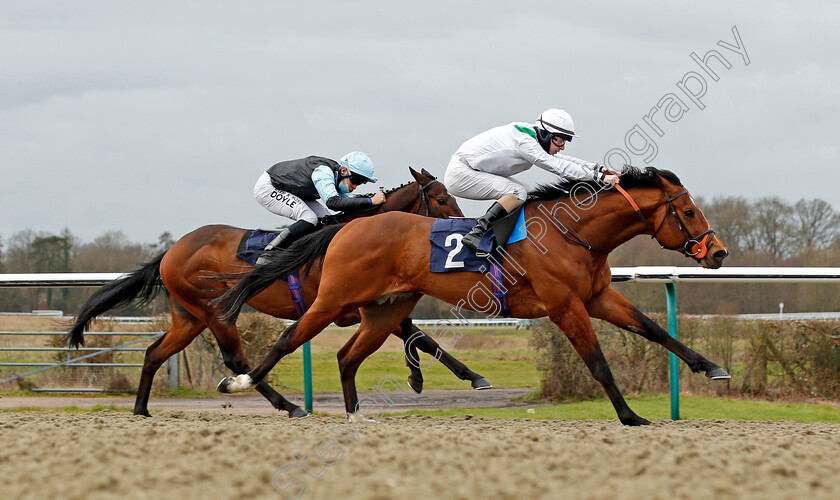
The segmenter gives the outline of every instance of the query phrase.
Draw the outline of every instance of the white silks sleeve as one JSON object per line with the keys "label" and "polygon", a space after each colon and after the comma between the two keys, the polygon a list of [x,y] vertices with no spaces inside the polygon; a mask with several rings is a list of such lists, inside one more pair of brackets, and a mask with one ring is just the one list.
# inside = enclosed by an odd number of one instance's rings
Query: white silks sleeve
{"label": "white silks sleeve", "polygon": [[592,180],[596,164],[573,157],[564,155],[557,155],[553,156],[546,153],[536,140],[526,135],[525,138],[518,140],[518,149],[523,158],[536,166],[565,178],[580,180]]}

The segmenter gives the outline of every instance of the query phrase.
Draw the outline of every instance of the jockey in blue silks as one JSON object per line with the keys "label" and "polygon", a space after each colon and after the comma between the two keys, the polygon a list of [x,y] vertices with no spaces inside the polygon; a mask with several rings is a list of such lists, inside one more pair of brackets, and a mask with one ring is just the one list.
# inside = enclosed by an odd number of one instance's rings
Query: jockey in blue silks
{"label": "jockey in blue silks", "polygon": [[[351,193],[361,184],[377,181],[372,161],[368,155],[362,152],[354,151],[343,156],[338,162],[324,157],[314,156],[277,163],[260,176],[254,188],[254,196],[261,205],[274,214],[290,218],[296,221],[280,231],[277,237],[269,243],[265,251],[288,247],[294,240],[314,230],[319,218],[330,214],[329,210],[347,212],[357,211],[386,202],[384,193],[379,192],[371,197],[354,197]],[[256,264],[261,264],[265,260],[261,257]],[[317,201],[320,197],[326,207]]]}

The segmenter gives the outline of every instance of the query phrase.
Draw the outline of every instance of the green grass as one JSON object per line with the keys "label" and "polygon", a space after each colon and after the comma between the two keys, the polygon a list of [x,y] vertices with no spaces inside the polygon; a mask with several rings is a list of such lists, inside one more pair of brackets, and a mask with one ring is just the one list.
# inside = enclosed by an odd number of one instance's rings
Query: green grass
{"label": "green grass", "polygon": [[[516,350],[472,350],[458,351],[451,353],[471,369],[485,377],[497,388],[511,388],[538,387],[540,378],[533,359],[533,353],[526,349]],[[361,392],[376,385],[385,377],[392,377],[408,388],[405,384],[409,372],[401,352],[380,352],[374,354],[361,365],[356,378],[357,386]],[[335,353],[312,353],[313,392],[342,392]],[[271,383],[282,392],[303,392],[302,365],[302,354],[294,353],[281,361],[271,372]],[[424,388],[436,390],[469,389],[471,383],[459,379],[439,362],[435,365],[423,370]],[[421,353],[421,363],[430,363],[431,357]]]}
{"label": "green grass", "polygon": [[[840,408],[824,404],[791,403],[703,398],[695,396],[680,396],[680,418],[685,419],[767,420],[773,421],[782,420],[806,423],[817,422],[825,422],[836,423],[840,422]],[[578,420],[593,419],[613,420],[617,418],[609,400],[603,399],[548,406],[532,406],[533,414],[527,413],[528,407],[494,409],[414,410],[402,413],[389,413],[390,416],[415,414],[444,417],[472,415],[476,417],[503,418],[560,419]],[[639,415],[649,419],[670,419],[670,398],[666,395],[628,398],[628,404]]]}

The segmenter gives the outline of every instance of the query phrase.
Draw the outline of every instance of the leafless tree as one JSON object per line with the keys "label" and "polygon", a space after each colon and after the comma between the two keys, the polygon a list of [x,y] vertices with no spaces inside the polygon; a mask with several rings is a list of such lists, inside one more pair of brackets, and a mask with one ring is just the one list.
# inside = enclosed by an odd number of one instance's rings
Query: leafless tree
{"label": "leafless tree", "polygon": [[798,247],[794,235],[793,208],[778,197],[766,197],[758,200],[753,206],[752,212],[754,213],[753,221],[755,226],[757,241],[757,249],[771,255],[775,261],[789,255]]}
{"label": "leafless tree", "polygon": [[826,248],[832,244],[840,231],[840,215],[831,206],[828,202],[820,199],[806,200],[801,198],[793,207],[792,218],[794,233],[799,247],[813,249]]}
{"label": "leafless tree", "polygon": [[738,252],[744,250],[755,250],[757,241],[752,220],[753,216],[750,203],[743,197],[728,196],[730,197],[716,197],[707,203],[702,203],[698,200],[710,223],[722,240],[732,252]]}

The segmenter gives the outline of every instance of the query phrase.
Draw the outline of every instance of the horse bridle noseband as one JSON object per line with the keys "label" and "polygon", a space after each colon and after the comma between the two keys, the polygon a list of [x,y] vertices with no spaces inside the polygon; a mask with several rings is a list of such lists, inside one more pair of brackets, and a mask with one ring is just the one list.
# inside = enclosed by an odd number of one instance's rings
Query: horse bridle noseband
{"label": "horse bridle noseband", "polygon": [[707,230],[696,236],[692,236],[685,226],[672,202],[685,195],[689,195],[687,189],[684,189],[675,195],[671,196],[663,189],[670,214],[673,216],[680,230],[686,239],[686,241],[682,246],[668,247],[663,244],[656,236],[664,224],[669,215],[667,211],[654,231],[641,210],[627,191],[616,184],[615,187],[619,193],[623,195],[634,209],[636,214],[641,218],[647,228],[652,239],[656,239],[662,248],[674,251],[681,251],[685,256],[699,260],[705,258],[711,245],[711,240],[716,234],[710,225]]}

